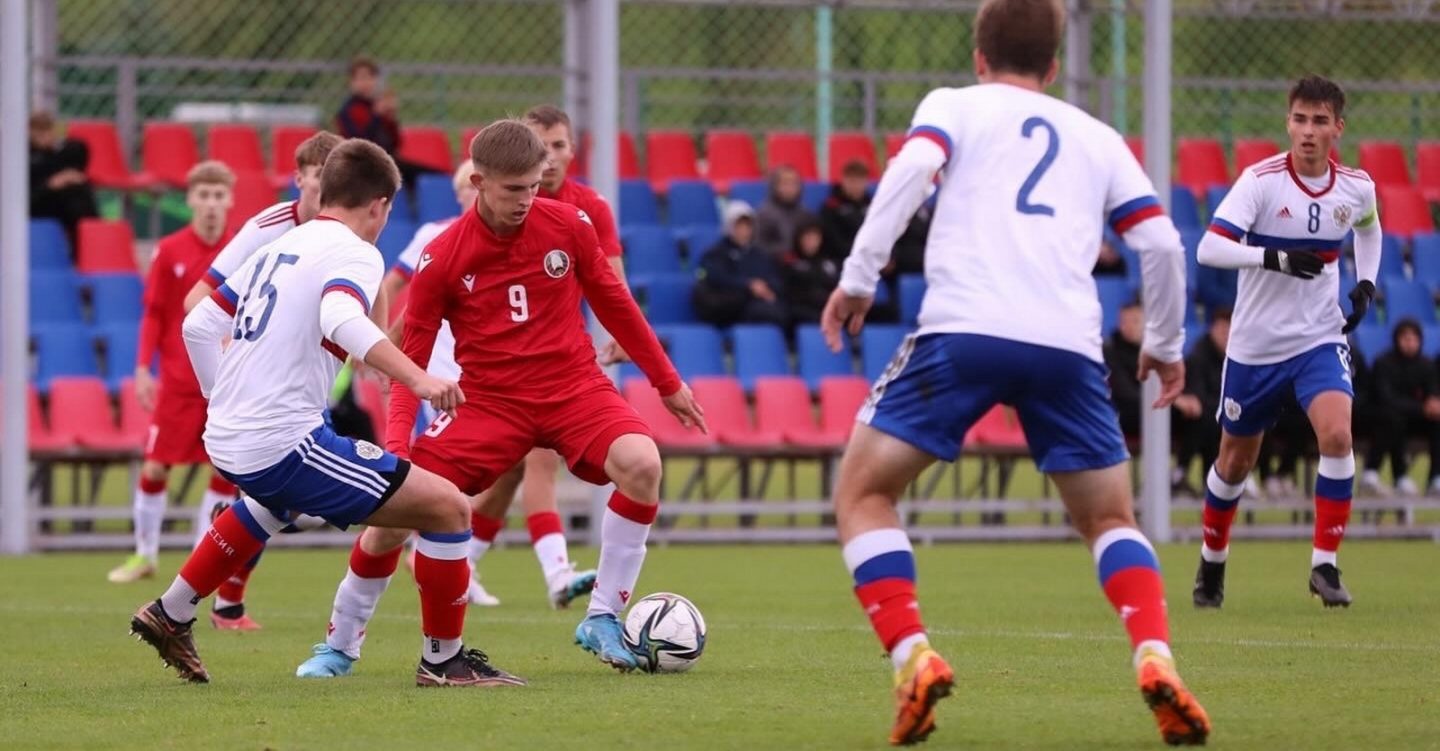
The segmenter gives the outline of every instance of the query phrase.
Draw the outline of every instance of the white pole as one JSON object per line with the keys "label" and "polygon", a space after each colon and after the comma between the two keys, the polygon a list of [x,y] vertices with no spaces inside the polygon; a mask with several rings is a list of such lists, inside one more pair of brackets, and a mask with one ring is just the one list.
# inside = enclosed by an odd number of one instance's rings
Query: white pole
{"label": "white pole", "polygon": [[[618,167],[620,28],[619,0],[586,0],[589,6],[587,43],[585,47],[589,61],[586,83],[587,97],[592,133],[592,146],[588,165],[591,185],[611,204],[617,220],[620,215]],[[590,537],[592,545],[600,546],[601,524],[611,488],[597,488],[592,495]],[[609,339],[609,334],[600,333],[595,339],[602,341]],[[602,331],[597,323],[592,326],[596,332]]]}
{"label": "white pole", "polygon": [[[1171,118],[1172,10],[1171,0],[1147,0],[1145,7],[1143,94],[1143,130],[1146,147],[1146,170],[1160,195],[1160,200],[1168,209],[1170,204],[1172,127]],[[1161,543],[1171,540],[1170,497],[1170,414],[1168,410],[1152,410],[1142,409],[1142,528],[1151,541]],[[1146,407],[1158,397],[1160,388],[1158,377],[1151,376],[1142,387],[1142,406]]]}
{"label": "white pole", "polygon": [[4,0],[0,17],[0,249],[0,344],[3,348],[3,364],[0,368],[3,440],[0,444],[0,555],[19,555],[30,551],[30,526],[26,477],[28,470],[26,392],[28,377],[28,209],[28,129],[27,0]]}
{"label": "white pole", "polygon": [[586,5],[585,0],[565,0],[564,7],[563,66],[562,101],[561,106],[570,117],[577,136],[580,131],[588,129],[589,117],[582,88],[584,84],[585,57]]}

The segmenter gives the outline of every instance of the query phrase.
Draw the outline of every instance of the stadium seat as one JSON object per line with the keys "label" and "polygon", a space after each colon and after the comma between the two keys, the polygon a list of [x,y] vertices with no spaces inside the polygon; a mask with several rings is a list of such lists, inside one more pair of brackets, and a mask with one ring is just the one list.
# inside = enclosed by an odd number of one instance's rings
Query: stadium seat
{"label": "stadium seat", "polygon": [[102,372],[111,391],[118,390],[124,379],[133,376],[137,365],[138,345],[138,322],[117,322],[103,324],[96,329],[97,338],[104,353],[104,365]]}
{"label": "stadium seat", "polygon": [[[119,432],[134,449],[141,450],[147,441],[152,414],[142,406],[137,395],[133,376],[122,379],[118,389],[119,405]],[[363,382],[371,382],[370,379],[358,379]]]}
{"label": "stadium seat", "polygon": [[420,222],[434,222],[455,217],[459,212],[457,199],[452,180],[452,175],[448,174],[427,173],[419,176],[413,198],[418,202],[418,214]]}
{"label": "stadium seat", "polygon": [[866,401],[870,393],[871,385],[860,376],[829,376],[821,380],[819,391],[821,433],[840,445],[847,441],[852,431],[859,411]]}
{"label": "stadium seat", "polygon": [[662,449],[687,449],[692,450],[709,448],[715,446],[715,437],[684,428],[665,407],[657,391],[642,378],[632,378],[625,381],[622,388],[625,399],[649,425],[654,434],[656,444]]}
{"label": "stadium seat", "polygon": [[673,228],[681,228],[697,225],[717,226],[721,222],[715,193],[708,181],[693,179],[677,179],[670,182],[669,193],[667,197],[668,209],[668,224]]}
{"label": "stadium seat", "polygon": [[133,443],[120,431],[106,386],[100,379],[93,376],[58,377],[52,381],[49,393],[50,405],[50,426],[53,433],[68,438],[83,448],[105,451],[120,451],[133,448]]}
{"label": "stadium seat", "polygon": [[1392,338],[1390,329],[1378,323],[1367,323],[1358,326],[1353,333],[1355,344],[1368,362],[1372,367],[1377,359],[1389,351],[1392,347]]}
{"label": "stadium seat", "polygon": [[88,327],[80,324],[54,324],[34,327],[32,338],[35,344],[37,369],[35,382],[42,393],[48,393],[51,381],[57,377],[73,375],[100,376],[95,351],[95,342]]}
{"label": "stadium seat", "polygon": [[1380,285],[1384,295],[1387,325],[1392,327],[1404,318],[1414,318],[1422,324],[1431,324],[1436,322],[1435,303],[1433,296],[1423,283],[1406,279],[1402,277],[1382,277]]}
{"label": "stadium seat", "polygon": [[654,275],[644,288],[645,307],[647,318],[652,324],[669,324],[692,323],[696,321],[695,315],[691,299],[694,277],[688,274]]}
{"label": "stadium seat", "polygon": [[880,175],[874,140],[868,134],[861,132],[838,132],[831,134],[829,138],[828,167],[827,174],[830,182],[838,182],[841,178],[845,165],[852,161],[858,160],[866,166],[873,180]]}
{"label": "stadium seat", "polygon": [[726,374],[724,358],[724,343],[719,331],[711,325],[700,323],[685,323],[665,325],[662,330],[668,341],[667,351],[676,369],[685,380],[689,381],[698,376],[718,376]]}
{"label": "stadium seat", "polygon": [[376,246],[380,251],[387,271],[396,261],[413,238],[418,227],[410,220],[395,216],[400,213],[398,203],[396,208],[392,210],[390,219],[375,242]]}
{"label": "stadium seat", "polygon": [[[61,451],[72,447],[73,443],[66,437],[57,435],[51,431],[40,401],[39,393],[34,384],[27,384],[27,439],[28,447],[31,452],[48,452]],[[0,405],[1,412],[4,405]]]}
{"label": "stadium seat", "polygon": [[964,445],[1011,451],[1019,451],[1028,449],[1028,442],[1014,408],[1002,405],[995,405],[972,426],[965,437]]}
{"label": "stadium seat", "polygon": [[786,443],[803,446],[836,448],[841,444],[832,437],[824,435],[819,429],[812,405],[810,391],[803,379],[793,376],[765,376],[757,379],[755,385],[755,422],[758,430],[782,435]]}
{"label": "stadium seat", "polygon": [[186,184],[186,177],[190,169],[200,160],[198,144],[193,130],[188,124],[157,121],[145,122],[142,131],[141,158],[142,172],[152,176],[161,187],[184,190]]}
{"label": "stadium seat", "polygon": [[1145,142],[1143,136],[1126,136],[1124,140],[1127,146],[1138,163],[1143,167],[1145,163]]}
{"label": "stadium seat", "polygon": [[100,273],[139,273],[135,255],[133,232],[128,222],[92,218],[80,220],[77,233],[78,254],[77,269],[81,274]]}
{"label": "stadium seat", "polygon": [[1229,186],[1214,186],[1207,190],[1205,194],[1206,207],[1205,220],[1202,224],[1202,228],[1208,227],[1209,222],[1214,216],[1219,207],[1229,192]]}
{"label": "stadium seat", "polygon": [[675,239],[682,245],[691,266],[698,267],[700,259],[706,251],[718,244],[724,235],[723,230],[719,225],[692,225],[674,232]]}
{"label": "stadium seat", "polygon": [[737,180],[753,180],[762,177],[754,140],[749,132],[736,130],[712,130],[705,135],[705,151],[708,168],[707,176],[716,192],[722,195],[728,193],[731,183]]}
{"label": "stadium seat", "polygon": [[318,130],[314,127],[303,125],[276,125],[271,132],[271,152],[272,156],[270,168],[272,185],[282,189],[293,184],[294,174],[296,170],[295,152],[301,144]]}
{"label": "stadium seat", "polygon": [[1440,203],[1440,141],[1422,141],[1416,147],[1416,174],[1417,186],[1426,200],[1432,203]]}
{"label": "stadium seat", "polygon": [[831,191],[831,185],[818,181],[805,181],[802,187],[801,205],[813,214],[818,215]]}
{"label": "stadium seat", "polygon": [[797,372],[812,389],[818,389],[822,379],[829,376],[849,376],[854,374],[854,364],[850,350],[851,342],[848,334],[844,338],[844,345],[841,352],[832,352],[826,343],[818,325],[807,324],[796,327]]}
{"label": "stadium seat", "polygon": [[753,391],[759,379],[772,376],[785,376],[790,374],[789,356],[783,332],[777,326],[765,324],[738,324],[731,329],[731,336],[736,374],[745,391]]}
{"label": "stadium seat", "polygon": [[1402,185],[1379,185],[1378,189],[1382,224],[1385,233],[1407,238],[1417,234],[1435,232],[1435,224],[1428,205],[1416,187]]}
{"label": "stadium seat", "polygon": [[910,327],[915,327],[926,290],[926,284],[924,276],[920,274],[904,274],[899,277],[898,292],[901,324]]}
{"label": "stadium seat", "polygon": [[[1203,323],[1195,322],[1187,322],[1185,328],[1186,340],[1185,338],[1184,354],[1187,356],[1192,352],[1194,348],[1208,333],[1208,329]],[[1195,306],[1191,305],[1187,308],[1193,310]]]}
{"label": "stadium seat", "polygon": [[808,132],[796,132],[773,132],[766,135],[766,158],[767,172],[773,172],[777,167],[788,166],[797,170],[804,180],[819,180],[814,140]]}
{"label": "stadium seat", "polygon": [[758,209],[768,195],[768,181],[764,179],[756,180],[738,180],[731,183],[727,199],[744,201],[754,209]]}
{"label": "stadium seat", "polygon": [[1429,233],[1414,236],[1412,243],[1412,264],[1414,272],[1414,279],[1426,285],[1433,293],[1440,292],[1440,234],[1434,233]]}
{"label": "stadium seat", "polygon": [[1361,141],[1358,148],[1358,161],[1360,169],[1368,173],[1377,186],[1394,185],[1412,185],[1406,158],[1403,148],[1397,141]]}
{"label": "stadium seat", "polygon": [[114,273],[116,274],[100,274],[88,277],[85,282],[90,291],[93,319],[98,324],[108,324],[123,323],[129,325],[138,322],[142,312],[143,285],[139,274]]}
{"label": "stadium seat", "polygon": [[66,323],[81,323],[81,302],[78,285],[74,275],[68,271],[38,271],[31,274],[29,281],[29,318],[32,328],[39,324]]}
{"label": "stadium seat", "polygon": [[905,326],[890,324],[868,324],[861,330],[860,341],[863,376],[869,381],[874,382],[886,369],[894,358],[909,329]]}
{"label": "stadium seat", "polygon": [[208,150],[209,158],[221,161],[235,171],[264,172],[266,168],[258,132],[251,126],[243,124],[215,124],[210,127],[208,134]]}
{"label": "stadium seat", "polygon": [[[634,138],[629,132],[621,131],[618,136],[618,171],[620,180],[637,180],[643,178]],[[589,157],[592,145],[590,133],[585,133],[581,138],[581,144],[569,171],[570,176],[581,177],[589,175]]]}
{"label": "stadium seat", "polygon": [[1172,187],[1170,213],[1177,228],[1202,228],[1203,226],[1196,194],[1184,186],[1177,185]]}
{"label": "stadium seat", "polygon": [[1100,277],[1095,279],[1098,298],[1102,309],[1102,336],[1109,336],[1115,329],[1118,324],[1119,312],[1123,306],[1134,298],[1134,292],[1128,279],[1113,277]]}
{"label": "stadium seat", "polygon": [[231,216],[241,220],[255,216],[277,202],[277,194],[273,181],[262,171],[258,170],[236,171],[236,182],[233,193],[234,202],[231,211]]}
{"label": "stadium seat", "polygon": [[1407,276],[1405,268],[1404,253],[1403,247],[1399,239],[1387,234],[1382,236],[1381,251],[1381,258],[1378,275],[1383,278],[1388,276],[1402,278]]}
{"label": "stadium seat", "polygon": [[1251,139],[1241,138],[1234,141],[1234,171],[1237,176],[1241,172],[1248,167],[1280,152],[1279,148],[1272,139],[1260,138]]}
{"label": "stadium seat", "polygon": [[29,265],[31,271],[67,271],[71,269],[69,242],[62,225],[54,218],[29,219]]}
{"label": "stadium seat", "polygon": [[649,183],[643,180],[625,179],[620,182],[619,193],[620,204],[618,213],[620,225],[624,227],[639,224],[659,224],[659,214],[657,201]]}
{"label": "stadium seat", "polygon": [[664,194],[668,190],[673,180],[694,180],[699,178],[698,160],[692,135],[687,131],[652,131],[646,134],[646,162],[650,181],[655,192]]}
{"label": "stadium seat", "polygon": [[[895,157],[903,147],[907,137],[907,133],[887,133],[884,137],[884,144],[887,162]],[[878,175],[874,177],[878,179]]]}
{"label": "stadium seat", "polygon": [[684,270],[679,249],[669,229],[653,225],[635,225],[621,232],[624,249],[625,272],[632,285],[644,287],[651,277],[658,274],[668,274],[683,273]]}
{"label": "stadium seat", "polygon": [[1178,165],[1176,182],[1192,191],[1196,195],[1203,195],[1208,188],[1219,185],[1228,185],[1230,181],[1223,149],[1217,140],[1206,138],[1182,138],[1178,140],[1177,153]]}
{"label": "stadium seat", "polygon": [[132,175],[115,124],[109,121],[89,120],[73,120],[68,123],[66,131],[68,137],[85,143],[89,151],[89,162],[87,168],[87,175],[95,186],[104,189],[127,190],[148,188],[151,178]]}
{"label": "stadium seat", "polygon": [[722,445],[744,448],[778,448],[784,441],[783,432],[759,430],[751,416],[744,391],[739,381],[732,377],[712,377],[697,377],[690,382],[697,402],[705,409],[708,426],[711,432]]}
{"label": "stadium seat", "polygon": [[455,168],[455,162],[448,134],[441,128],[433,126],[402,126],[399,150],[397,156],[401,159],[431,170],[449,175]]}

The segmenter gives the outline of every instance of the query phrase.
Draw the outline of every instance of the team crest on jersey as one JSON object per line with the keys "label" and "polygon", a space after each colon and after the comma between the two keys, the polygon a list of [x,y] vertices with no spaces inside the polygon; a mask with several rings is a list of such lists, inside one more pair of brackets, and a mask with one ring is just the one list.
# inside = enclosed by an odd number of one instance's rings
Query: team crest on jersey
{"label": "team crest on jersey", "polygon": [[1333,216],[1337,228],[1343,229],[1349,226],[1352,215],[1352,208],[1347,204],[1341,204],[1334,209]]}
{"label": "team crest on jersey", "polygon": [[383,455],[383,450],[375,444],[362,440],[355,441],[356,454],[363,459],[370,460],[379,460]]}
{"label": "team crest on jersey", "polygon": [[558,279],[564,277],[569,271],[571,264],[571,260],[567,253],[559,249],[553,249],[547,253],[544,259],[544,270],[550,277]]}
{"label": "team crest on jersey", "polygon": [[1224,399],[1223,407],[1225,415],[1229,420],[1234,421],[1238,420],[1242,413],[1242,408],[1240,404],[1232,398],[1228,397]]}

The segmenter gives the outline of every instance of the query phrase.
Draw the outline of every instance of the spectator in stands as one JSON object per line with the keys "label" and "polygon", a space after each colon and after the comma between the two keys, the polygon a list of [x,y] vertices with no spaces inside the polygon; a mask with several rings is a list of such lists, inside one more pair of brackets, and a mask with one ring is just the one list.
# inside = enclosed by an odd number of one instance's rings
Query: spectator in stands
{"label": "spectator in stands", "polygon": [[754,243],[755,217],[753,209],[744,201],[730,201],[726,207],[723,218],[725,235],[719,242],[703,254],[700,260],[700,277],[694,288],[692,301],[698,318],[721,327],[743,322],[786,324],[786,309],[778,294],[783,288],[779,263],[775,257]]}
{"label": "spectator in stands", "polygon": [[[393,89],[381,88],[381,70],[377,61],[368,56],[358,55],[349,62],[349,94],[336,114],[336,131],[343,137],[369,140],[384,149],[395,161],[400,170],[405,188],[413,193],[418,175],[428,170],[423,166],[401,159],[398,155],[401,143],[401,133],[397,112],[397,99]],[[410,201],[412,210],[419,211],[416,202]]]}
{"label": "spectator in stands", "polygon": [[838,284],[840,272],[840,263],[822,252],[825,236],[820,222],[810,221],[801,225],[797,230],[792,254],[786,259],[784,296],[789,310],[789,319],[792,324],[809,323],[818,323],[829,296]]}
{"label": "spectator in stands", "polygon": [[[1292,393],[1286,393],[1274,424],[1264,435],[1256,465],[1266,498],[1270,500],[1297,499],[1301,495],[1296,479],[1302,455],[1318,456],[1318,444],[1306,413]],[[1251,478],[1247,478],[1244,493],[1250,497],[1260,497],[1260,491]]]}
{"label": "spectator in stands", "polygon": [[1406,317],[1396,325],[1393,334],[1393,349],[1376,360],[1372,374],[1376,400],[1373,408],[1374,430],[1362,479],[1362,487],[1377,494],[1389,495],[1380,483],[1379,470],[1385,457],[1389,455],[1396,491],[1405,496],[1419,495],[1416,485],[1409,475],[1408,441],[1412,436],[1428,440],[1430,461],[1429,472],[1429,491],[1440,494],[1440,387],[1435,364],[1422,354],[1423,332],[1417,321]]}
{"label": "spectator in stands", "polygon": [[1200,457],[1202,473],[1214,463],[1219,451],[1220,431],[1216,416],[1221,396],[1222,374],[1230,327],[1231,312],[1227,307],[1214,310],[1206,335],[1196,343],[1186,359],[1185,389],[1174,403],[1175,431],[1177,438],[1177,464],[1172,477],[1172,489],[1191,495],[1198,495],[1186,480],[1193,460]]}
{"label": "spectator in stands", "polygon": [[935,200],[933,196],[923,203],[912,218],[905,231],[897,241],[892,251],[891,262],[882,273],[882,277],[893,284],[894,278],[898,275],[924,273],[924,252],[932,219],[934,214]]}
{"label": "spectator in stands", "polygon": [[769,194],[756,215],[756,244],[771,254],[778,261],[792,250],[796,228],[803,222],[812,218],[802,204],[803,182],[799,172],[790,166],[780,166],[772,172],[769,182]]}
{"label": "spectator in stands", "polygon": [[[1092,272],[1093,276],[1125,276],[1127,269],[1126,259],[1111,243],[1108,239],[1103,239],[1095,266]],[[1227,326],[1229,312],[1227,312]]]}
{"label": "spectator in stands", "polygon": [[76,229],[81,219],[98,216],[95,194],[86,174],[89,158],[88,148],[83,142],[60,138],[54,116],[42,110],[30,115],[28,124],[29,156],[30,216],[36,218],[55,218],[61,223],[68,237],[72,256],[76,248]]}
{"label": "spectator in stands", "polygon": [[844,165],[840,181],[833,185],[821,209],[820,222],[823,232],[823,252],[826,257],[837,262],[843,262],[850,252],[855,236],[863,222],[871,200],[868,190],[870,175],[869,169],[861,160],[853,160]]}
{"label": "spectator in stands", "polygon": [[1138,377],[1138,369],[1141,344],[1144,333],[1143,309],[1139,300],[1135,299],[1130,301],[1120,310],[1118,327],[1104,345],[1104,361],[1109,370],[1109,379],[1112,400],[1119,414],[1121,430],[1127,438],[1138,437],[1141,417],[1141,389]]}

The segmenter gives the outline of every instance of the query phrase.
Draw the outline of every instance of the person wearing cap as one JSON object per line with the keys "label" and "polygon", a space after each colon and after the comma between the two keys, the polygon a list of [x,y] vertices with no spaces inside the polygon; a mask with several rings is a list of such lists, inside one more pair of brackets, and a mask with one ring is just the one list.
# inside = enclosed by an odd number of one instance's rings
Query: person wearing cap
{"label": "person wearing cap", "polygon": [[699,278],[693,291],[693,303],[699,319],[720,326],[727,326],[736,323],[772,323],[783,327],[787,321],[786,306],[780,296],[783,286],[780,265],[775,257],[755,244],[755,212],[747,202],[730,201],[723,214],[724,237],[701,256]]}

